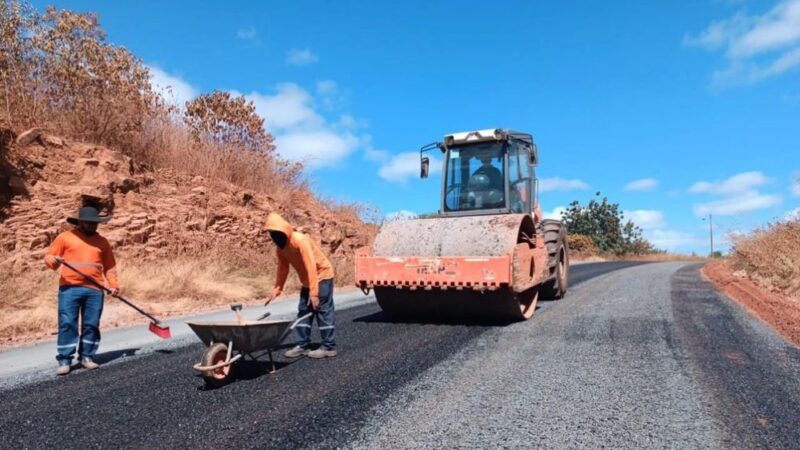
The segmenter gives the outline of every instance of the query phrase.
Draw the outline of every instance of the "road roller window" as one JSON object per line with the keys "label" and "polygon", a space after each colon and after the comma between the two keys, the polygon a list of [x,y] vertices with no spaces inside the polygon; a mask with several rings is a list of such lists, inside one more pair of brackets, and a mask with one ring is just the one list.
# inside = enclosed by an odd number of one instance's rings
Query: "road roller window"
{"label": "road roller window", "polygon": [[511,210],[517,213],[531,212],[531,193],[532,189],[531,178],[531,172],[529,164],[530,156],[528,149],[517,143],[515,143],[509,147],[508,161],[509,159],[509,188],[510,206]]}
{"label": "road roller window", "polygon": [[447,211],[460,211],[479,210],[503,208],[505,206],[504,143],[498,142],[465,145],[450,148],[447,165],[447,174],[445,198],[445,206]]}

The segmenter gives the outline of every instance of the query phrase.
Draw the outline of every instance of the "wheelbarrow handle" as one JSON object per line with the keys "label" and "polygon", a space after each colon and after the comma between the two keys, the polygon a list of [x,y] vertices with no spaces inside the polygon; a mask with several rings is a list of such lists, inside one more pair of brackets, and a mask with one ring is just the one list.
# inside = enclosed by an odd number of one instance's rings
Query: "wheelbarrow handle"
{"label": "wheelbarrow handle", "polygon": [[288,335],[290,332],[294,330],[299,323],[313,315],[313,312],[302,316],[295,320],[283,333],[280,338],[277,342],[279,343],[283,341]]}
{"label": "wheelbarrow handle", "polygon": [[315,313],[311,312],[304,315],[302,316],[297,319],[290,325],[289,330],[293,330],[299,323],[310,317]]}

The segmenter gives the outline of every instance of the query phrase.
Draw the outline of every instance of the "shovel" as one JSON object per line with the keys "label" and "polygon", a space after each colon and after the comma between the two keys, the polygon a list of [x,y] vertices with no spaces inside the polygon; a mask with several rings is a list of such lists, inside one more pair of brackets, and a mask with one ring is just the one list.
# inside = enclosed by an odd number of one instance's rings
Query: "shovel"
{"label": "shovel", "polygon": [[[271,315],[271,312],[267,311],[262,315],[255,320],[260,321],[267,318],[267,317]],[[277,297],[273,296],[266,302],[265,301],[264,307],[266,307]]]}
{"label": "shovel", "polygon": [[71,270],[81,275],[85,280],[99,288],[103,291],[118,299],[138,312],[151,320],[148,330],[162,339],[171,339],[171,333],[169,327],[150,314],[146,312],[121,295],[113,294],[112,290],[82,272],[64,260],[60,260],[62,264]]}

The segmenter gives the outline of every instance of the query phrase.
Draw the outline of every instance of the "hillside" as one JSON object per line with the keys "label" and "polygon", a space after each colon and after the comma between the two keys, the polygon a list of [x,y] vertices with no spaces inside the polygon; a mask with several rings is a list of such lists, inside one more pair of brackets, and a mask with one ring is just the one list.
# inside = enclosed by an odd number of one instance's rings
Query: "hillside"
{"label": "hillside", "polygon": [[[113,244],[119,263],[121,281],[126,294],[159,314],[180,314],[218,307],[232,302],[264,296],[274,280],[274,249],[262,225],[269,211],[277,211],[296,226],[319,239],[337,269],[337,280],[340,285],[350,284],[354,249],[367,244],[372,231],[353,211],[346,209],[335,211],[325,206],[305,189],[279,199],[220,180],[210,179],[166,168],[153,169],[107,147],[73,141],[35,130],[17,136],[7,128],[0,132],[4,138],[0,161],[0,310],[4,319],[0,332],[6,344],[43,336],[55,331],[57,274],[45,269],[42,259],[47,247],[59,232],[69,228],[64,219],[82,205],[97,204],[114,218],[99,230]],[[109,309],[104,315],[104,326],[128,323],[134,316],[109,300]]]}

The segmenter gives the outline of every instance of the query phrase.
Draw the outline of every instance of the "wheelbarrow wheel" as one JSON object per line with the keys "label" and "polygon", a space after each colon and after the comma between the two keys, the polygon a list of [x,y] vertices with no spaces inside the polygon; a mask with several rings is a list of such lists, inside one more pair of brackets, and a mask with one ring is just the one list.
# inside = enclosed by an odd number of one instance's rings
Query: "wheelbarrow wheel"
{"label": "wheelbarrow wheel", "polygon": [[[204,366],[212,366],[223,362],[227,359],[228,351],[227,345],[223,343],[215,343],[208,348],[203,355],[201,363]],[[228,380],[232,371],[232,365],[225,366],[203,372],[203,377],[206,384],[212,387],[218,387],[224,385]]]}

